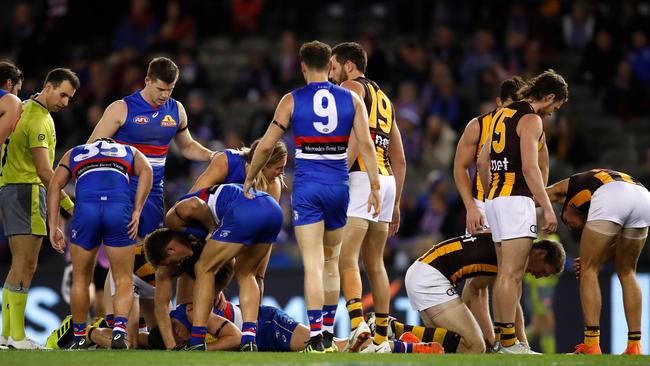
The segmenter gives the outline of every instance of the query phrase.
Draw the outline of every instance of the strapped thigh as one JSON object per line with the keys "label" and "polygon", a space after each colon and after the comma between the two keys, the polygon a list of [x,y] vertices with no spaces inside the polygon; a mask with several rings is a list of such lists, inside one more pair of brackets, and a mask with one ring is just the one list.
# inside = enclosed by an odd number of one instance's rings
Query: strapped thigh
{"label": "strapped thigh", "polygon": [[585,227],[590,229],[591,231],[607,236],[614,236],[618,235],[621,230],[621,225],[618,224],[611,221],[605,220],[594,220],[592,221],[587,221]]}
{"label": "strapped thigh", "polygon": [[647,238],[648,234],[648,227],[644,227],[646,228],[623,228],[621,232],[621,236],[626,239],[633,240],[644,240]]}

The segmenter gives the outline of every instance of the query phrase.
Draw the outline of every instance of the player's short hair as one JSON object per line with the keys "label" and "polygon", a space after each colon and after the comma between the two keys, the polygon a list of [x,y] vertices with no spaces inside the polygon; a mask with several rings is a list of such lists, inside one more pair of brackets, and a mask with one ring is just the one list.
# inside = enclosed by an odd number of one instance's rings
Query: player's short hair
{"label": "player's short hair", "polygon": [[367,54],[361,45],[355,42],[346,42],[336,45],[332,50],[332,54],[336,59],[338,63],[343,64],[348,61],[352,62],[361,73],[365,73],[367,65]]}
{"label": "player's short hair", "polygon": [[500,91],[499,98],[503,101],[509,99],[513,101],[518,100],[518,93],[523,87],[527,86],[527,82],[522,78],[518,76],[514,76],[503,81],[500,86]]}
{"label": "player's short hair", "polygon": [[4,83],[8,80],[11,80],[14,85],[18,84],[20,81],[24,80],[24,76],[21,70],[12,63],[7,61],[0,61],[0,83]]}
{"label": "player's short hair", "polygon": [[154,268],[158,267],[167,257],[167,247],[170,242],[175,239],[188,245],[190,245],[190,240],[186,237],[167,228],[163,228],[155,230],[144,238],[143,245],[145,256],[148,262],[150,262]]}
{"label": "player's short hair", "polygon": [[177,65],[170,59],[165,57],[156,57],[149,63],[147,73],[147,77],[153,81],[158,80],[162,81],[168,84],[171,84],[176,82],[179,76],[179,69]]}
{"label": "player's short hair", "polygon": [[154,350],[166,350],[166,347],[164,343],[160,329],[158,326],[155,326],[149,330],[149,333],[147,338],[149,349]]}
{"label": "player's short hair", "polygon": [[44,86],[49,83],[55,88],[58,88],[64,81],[68,81],[76,91],[80,86],[80,81],[75,72],[67,68],[56,68],[48,72],[44,82]]}
{"label": "player's short hair", "polygon": [[564,248],[561,243],[552,240],[544,239],[538,241],[533,244],[533,249],[539,249],[546,250],[546,254],[544,258],[544,262],[553,266],[556,274],[561,274],[564,269],[566,258],[566,254]]}
{"label": "player's short hair", "polygon": [[568,84],[562,76],[551,69],[549,69],[528,81],[527,85],[522,88],[519,93],[519,99],[523,99],[542,100],[546,95],[555,94],[555,100],[566,102],[568,99]]}
{"label": "player's short hair", "polygon": [[329,45],[319,41],[316,40],[304,43],[299,50],[299,55],[300,61],[304,63],[308,68],[320,71],[327,70],[332,51]]}

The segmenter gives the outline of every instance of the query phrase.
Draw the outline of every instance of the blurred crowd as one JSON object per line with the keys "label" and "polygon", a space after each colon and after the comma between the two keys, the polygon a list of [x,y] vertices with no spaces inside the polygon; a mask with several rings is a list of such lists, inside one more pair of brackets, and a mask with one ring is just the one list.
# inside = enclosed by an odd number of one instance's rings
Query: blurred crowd
{"label": "blurred crowd", "polygon": [[[607,167],[626,171],[650,186],[650,1],[571,1],[567,0],[501,1],[332,1],[321,4],[309,2],[251,0],[117,0],[109,2],[74,0],[4,1],[0,21],[0,57],[13,60],[25,73],[22,100],[39,90],[46,71],[56,66],[68,66],[78,74],[82,82],[70,108],[55,115],[59,153],[86,140],[108,104],[143,87],[147,63],[155,55],[168,55],[180,66],[181,74],[172,96],[185,104],[193,137],[212,149],[239,148],[262,136],[282,95],[303,84],[297,58],[300,43],[317,38],[332,45],[347,40],[359,41],[370,55],[366,75],[380,84],[395,104],[408,165],[400,234],[389,241],[388,266],[400,271],[434,241],[464,233],[465,211],[454,187],[451,169],[457,140],[468,120],[492,108],[500,82],[511,75],[533,76],[550,67],[561,73],[569,80],[569,104],[544,122],[551,159],[551,183],[586,168]],[[168,204],[187,191],[205,165],[190,162],[173,152],[168,159],[166,187]],[[300,260],[291,235],[289,208],[291,182],[283,196],[287,224],[270,265],[277,267],[299,266]],[[563,241],[575,243],[574,237],[562,230]],[[649,268],[650,256],[645,253],[640,265]],[[286,141],[291,150],[293,142],[289,136]],[[286,172],[291,177],[291,161]]]}

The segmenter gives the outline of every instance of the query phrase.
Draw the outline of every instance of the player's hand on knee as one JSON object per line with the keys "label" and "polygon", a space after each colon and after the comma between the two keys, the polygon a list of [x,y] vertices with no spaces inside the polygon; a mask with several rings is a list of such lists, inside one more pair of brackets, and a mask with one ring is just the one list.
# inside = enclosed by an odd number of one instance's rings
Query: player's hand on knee
{"label": "player's hand on knee", "polygon": [[132,216],[132,217],[128,226],[129,230],[128,232],[131,239],[136,239],[138,232],[139,222],[141,214],[141,212],[142,211],[134,210]]}
{"label": "player's hand on knee", "polygon": [[63,254],[66,247],[66,240],[65,235],[61,229],[60,228],[56,228],[56,230],[51,230],[49,236],[52,247],[58,252]]}

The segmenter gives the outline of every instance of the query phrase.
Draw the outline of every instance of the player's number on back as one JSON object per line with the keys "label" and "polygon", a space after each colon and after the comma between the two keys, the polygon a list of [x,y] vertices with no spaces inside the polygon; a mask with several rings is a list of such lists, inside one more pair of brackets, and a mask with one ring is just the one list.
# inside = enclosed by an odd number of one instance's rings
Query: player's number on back
{"label": "player's number on back", "polygon": [[124,157],[127,155],[126,146],[119,144],[115,144],[104,141],[100,141],[102,142],[84,145],[84,149],[89,152],[82,154],[76,155],[73,160],[76,162],[79,162],[93,157],[101,153],[106,156],[113,157]]}
{"label": "player's number on back", "polygon": [[327,118],[327,123],[317,122],[313,123],[315,129],[319,132],[325,134],[329,134],[336,130],[338,123],[338,117],[335,99],[329,90],[325,89],[320,89],[314,94],[313,101],[313,106],[314,112],[317,116]]}
{"label": "player's number on back", "polygon": [[[497,153],[501,153],[504,149],[506,144],[506,131],[505,122],[506,118],[511,118],[516,112],[515,110],[507,108],[503,108],[497,112],[497,113],[494,117],[493,137],[492,142],[492,148],[493,152]],[[493,139],[495,134],[498,135],[498,140]]]}
{"label": "player's number on back", "polygon": [[381,130],[385,133],[390,133],[393,120],[392,104],[386,95],[380,90],[375,91],[374,87],[369,87],[368,89],[372,99],[371,108],[369,112],[369,128],[376,128],[378,123]]}

